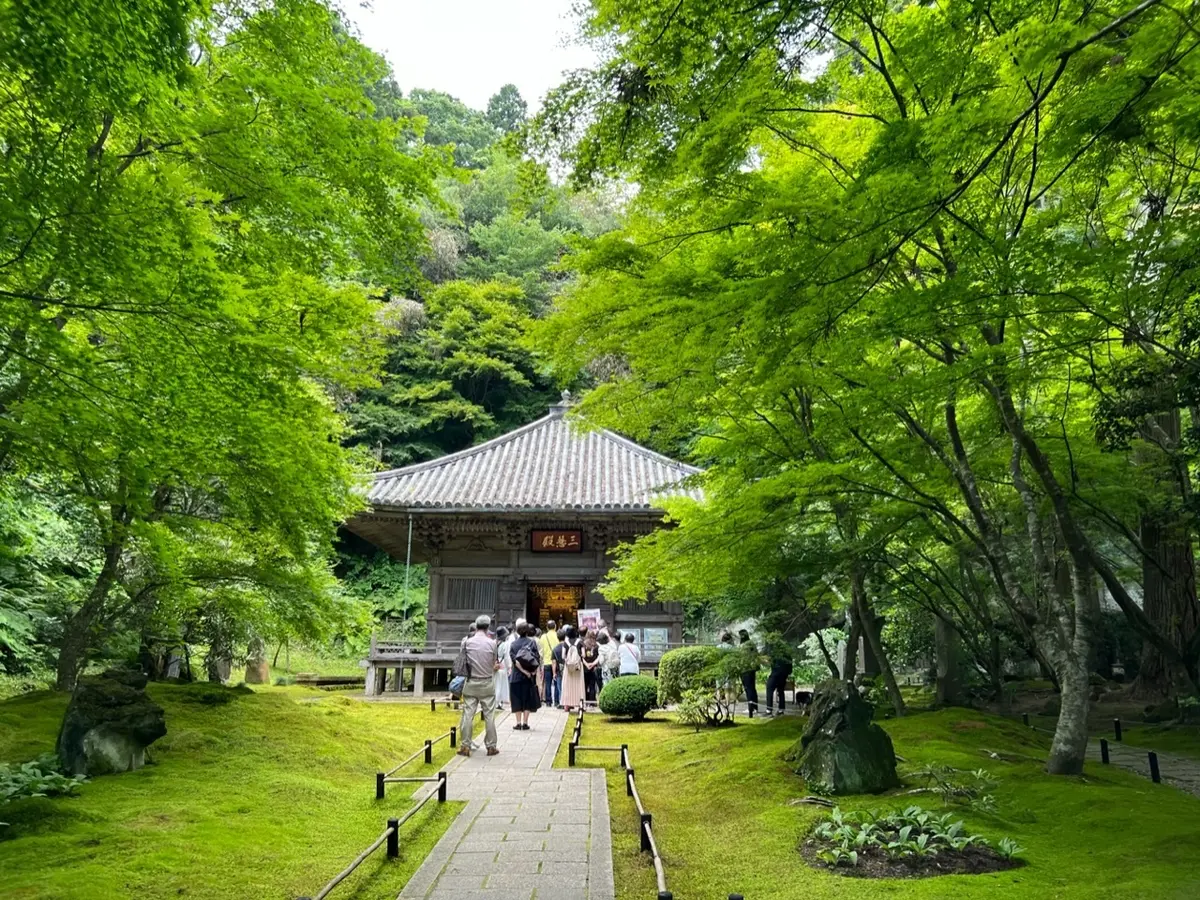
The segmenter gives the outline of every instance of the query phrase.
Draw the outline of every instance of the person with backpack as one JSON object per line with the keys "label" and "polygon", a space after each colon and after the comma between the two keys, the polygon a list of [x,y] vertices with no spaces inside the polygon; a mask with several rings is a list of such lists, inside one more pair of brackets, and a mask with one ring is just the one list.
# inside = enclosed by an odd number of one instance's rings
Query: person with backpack
{"label": "person with backpack", "polygon": [[581,641],[575,626],[567,626],[567,634],[561,654],[562,690],[562,706],[568,711],[581,708],[585,691]]}
{"label": "person with backpack", "polygon": [[537,684],[537,677],[541,667],[541,657],[537,643],[533,638],[534,627],[523,621],[517,627],[518,637],[511,643],[509,654],[511,672],[509,678],[511,708],[516,722],[514,730],[530,731],[529,714],[540,709],[540,699]]}
{"label": "person with backpack", "polygon": [[453,676],[465,678],[462,693],[464,704],[459,730],[461,745],[458,754],[469,758],[471,751],[472,733],[476,712],[481,710],[485,725],[485,742],[488,756],[498,755],[498,740],[495,722],[495,673],[500,667],[496,641],[487,634],[492,620],[485,613],[477,618],[475,632],[465,640],[454,664]]}

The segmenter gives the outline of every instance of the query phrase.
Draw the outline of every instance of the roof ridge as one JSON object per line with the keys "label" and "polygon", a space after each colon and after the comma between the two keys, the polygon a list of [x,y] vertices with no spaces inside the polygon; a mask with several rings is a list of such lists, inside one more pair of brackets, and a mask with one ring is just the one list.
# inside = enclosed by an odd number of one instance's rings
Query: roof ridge
{"label": "roof ridge", "polygon": [[530,423],[478,444],[429,460],[375,473],[374,477],[377,481],[387,477],[403,475],[429,470],[479,453],[501,445],[531,431],[544,424],[560,417],[553,414],[548,414]]}
{"label": "roof ridge", "polygon": [[[373,478],[377,481],[394,476],[401,476],[434,469],[502,445],[555,420],[563,420],[569,430],[573,426],[561,416],[551,413],[523,426],[486,441],[434,459],[375,473]],[[597,425],[589,430],[619,445],[640,455],[684,471],[689,475],[700,474],[703,470],[648,448],[606,427]]]}

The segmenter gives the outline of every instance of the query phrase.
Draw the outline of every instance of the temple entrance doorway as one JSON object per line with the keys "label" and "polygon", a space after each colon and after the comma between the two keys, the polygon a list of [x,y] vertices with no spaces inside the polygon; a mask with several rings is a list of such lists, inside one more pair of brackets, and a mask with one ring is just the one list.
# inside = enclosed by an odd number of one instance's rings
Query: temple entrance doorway
{"label": "temple entrance doorway", "polygon": [[538,627],[544,627],[547,620],[553,620],[559,628],[564,623],[577,624],[577,610],[583,606],[586,594],[585,587],[582,583],[556,583],[552,584],[532,584],[528,587],[526,619]]}

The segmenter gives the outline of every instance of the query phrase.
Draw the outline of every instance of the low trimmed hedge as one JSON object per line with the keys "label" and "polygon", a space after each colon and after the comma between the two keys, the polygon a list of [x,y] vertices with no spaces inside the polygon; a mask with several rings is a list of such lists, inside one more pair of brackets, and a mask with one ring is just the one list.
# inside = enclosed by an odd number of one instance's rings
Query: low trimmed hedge
{"label": "low trimmed hedge", "polygon": [[641,675],[629,675],[619,677],[605,684],[598,697],[598,701],[601,711],[612,716],[627,717],[637,720],[642,720],[648,712],[655,708],[657,699],[658,687],[654,678]]}
{"label": "low trimmed hedge", "polygon": [[658,705],[663,706],[679,703],[687,691],[703,687],[712,688],[712,681],[703,684],[701,676],[719,662],[723,653],[717,647],[706,645],[685,646],[664,653],[658,665]]}

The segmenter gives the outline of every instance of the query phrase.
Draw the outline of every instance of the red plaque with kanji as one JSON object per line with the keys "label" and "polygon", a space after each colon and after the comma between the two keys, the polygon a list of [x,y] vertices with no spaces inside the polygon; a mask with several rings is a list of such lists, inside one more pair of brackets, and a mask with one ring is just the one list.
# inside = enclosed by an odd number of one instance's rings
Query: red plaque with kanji
{"label": "red plaque with kanji", "polygon": [[577,530],[532,530],[531,535],[531,548],[533,552],[544,552],[577,553],[582,551],[582,532]]}

